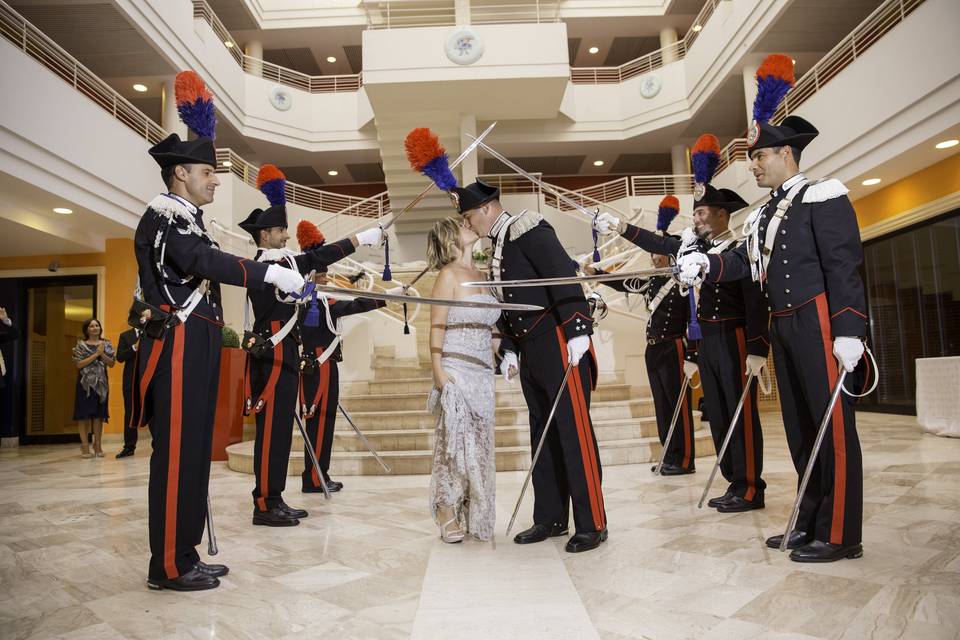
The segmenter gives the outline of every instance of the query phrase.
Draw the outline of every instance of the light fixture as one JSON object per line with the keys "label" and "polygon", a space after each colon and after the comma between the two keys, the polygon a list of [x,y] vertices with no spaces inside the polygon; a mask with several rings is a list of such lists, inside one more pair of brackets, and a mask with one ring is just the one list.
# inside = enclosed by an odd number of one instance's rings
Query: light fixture
{"label": "light fixture", "polygon": [[588,48],[588,52],[591,54],[596,54],[599,52],[599,48],[595,46]]}
{"label": "light fixture", "polygon": [[698,32],[702,30],[702,26],[698,24],[696,24],[692,26],[691,30],[694,32]]}
{"label": "light fixture", "polygon": [[135,91],[140,92],[146,92],[148,91],[148,87],[146,85],[139,83],[135,83],[132,87]]}
{"label": "light fixture", "polygon": [[232,167],[232,162],[228,160],[226,160],[222,162],[222,166],[227,168]]}
{"label": "light fixture", "polygon": [[224,41],[224,45],[228,48],[232,48],[234,45],[235,44],[231,41],[227,40],[228,41]]}
{"label": "light fixture", "polygon": [[795,66],[797,63],[796,59],[792,59],[792,64]]}
{"label": "light fixture", "polygon": [[872,186],[880,183],[882,179],[878,178],[870,178],[862,181],[861,184],[864,186]]}
{"label": "light fixture", "polygon": [[73,213],[73,210],[68,208],[62,207],[57,207],[53,208],[54,212],[59,214],[68,215]]}
{"label": "light fixture", "polygon": [[325,60],[329,63],[333,63],[337,62],[337,58],[333,56],[328,56]]}
{"label": "light fixture", "polygon": [[594,166],[599,167],[600,167],[604,165],[604,161],[602,160],[595,160],[593,163]]}
{"label": "light fixture", "polygon": [[951,148],[959,144],[960,144],[960,140],[956,139],[950,139],[938,143],[935,145],[936,149],[946,149]]}
{"label": "light fixture", "polygon": [[327,172],[329,176],[337,176],[339,172],[336,170],[330,170]]}

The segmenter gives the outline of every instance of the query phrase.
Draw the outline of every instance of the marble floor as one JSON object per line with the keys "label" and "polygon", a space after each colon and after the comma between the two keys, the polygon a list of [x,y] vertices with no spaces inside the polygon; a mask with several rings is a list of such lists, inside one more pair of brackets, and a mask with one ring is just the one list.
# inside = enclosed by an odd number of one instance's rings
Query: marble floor
{"label": "marble floor", "polygon": [[[520,548],[501,537],[524,475],[518,471],[498,474],[498,538],[492,543],[441,544],[427,512],[426,477],[349,477],[344,491],[327,503],[321,496],[288,492],[286,501],[312,510],[301,526],[284,530],[250,526],[250,478],[215,462],[211,484],[221,561],[232,568],[219,589],[193,594],[148,591],[144,584],[148,554],[146,528],[147,447],[131,459],[81,459],[76,446],[39,446],[0,450],[0,630],[1,638],[334,638],[338,640],[410,638],[539,638],[666,639],[959,638],[960,629],[960,441],[922,435],[912,417],[859,414],[865,464],[864,558],[825,565],[799,565],[761,544],[764,537],[783,529],[796,482],[777,415],[764,415],[767,493],[766,510],[726,515],[695,507],[713,459],[700,458],[695,476],[654,479],[647,465],[608,467],[603,476],[611,539],[597,551],[573,556],[563,552],[563,539]],[[519,528],[529,523],[529,497],[519,517]]]}

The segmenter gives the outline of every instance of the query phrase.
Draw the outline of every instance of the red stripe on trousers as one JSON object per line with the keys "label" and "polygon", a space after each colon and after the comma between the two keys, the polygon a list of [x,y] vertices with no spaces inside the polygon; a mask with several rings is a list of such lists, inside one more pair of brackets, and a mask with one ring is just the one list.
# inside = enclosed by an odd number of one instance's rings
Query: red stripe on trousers
{"label": "red stripe on trousers", "polygon": [[[830,544],[842,544],[843,538],[844,513],[846,486],[846,474],[845,427],[841,399],[833,407],[832,418],[832,432],[834,455],[834,479],[832,525],[830,535]],[[815,298],[824,352],[829,389],[833,390],[839,375],[836,359],[833,355],[833,343],[828,305],[825,293]]]}
{"label": "red stripe on trousers", "polygon": [[[743,498],[748,501],[752,501],[756,494],[756,470],[754,465],[755,457],[753,434],[752,409],[752,394],[748,392],[746,396],[742,413],[744,425],[745,460],[747,487]],[[742,388],[741,393],[747,384],[746,366],[745,364],[747,355],[745,341],[744,329],[740,327],[735,330],[740,359]],[[734,424],[729,428],[735,428]]]}
{"label": "red stripe on trousers", "polygon": [[174,333],[173,350],[171,362],[171,387],[168,456],[168,467],[166,485],[166,503],[164,523],[164,568],[169,580],[180,576],[176,564],[176,552],[177,520],[182,422],[183,362],[185,325],[179,324],[173,329]]}
{"label": "red stripe on trousers", "polygon": [[[591,511],[597,532],[605,528],[605,522],[599,476],[596,467],[596,456],[589,428],[589,417],[578,366],[572,367],[567,380],[567,387],[570,394],[580,448]],[[567,362],[567,343],[561,327],[557,327],[556,331],[560,349],[562,366],[566,370]]]}
{"label": "red stripe on trousers", "polygon": [[144,409],[145,397],[157,366],[160,354],[163,351],[164,339],[152,341],[150,354],[148,358],[146,367],[142,378],[140,382],[140,407],[138,419],[138,428],[143,426],[143,420],[145,413]]}
{"label": "red stripe on trousers", "polygon": [[[317,436],[313,445],[318,462],[320,458],[323,439],[325,434],[326,410],[330,394],[328,390],[330,373],[329,359],[320,366],[320,376],[318,394],[322,388],[324,390],[318,404],[319,415]],[[320,487],[320,482],[316,467],[312,467],[311,476],[314,487]]]}
{"label": "red stripe on trousers", "polygon": [[[683,430],[684,452],[683,460],[681,465],[683,469],[688,469],[690,465],[690,461],[692,433],[687,407],[687,402],[688,394],[685,392],[682,398],[681,412],[683,416],[683,422],[684,426]],[[682,338],[677,338],[675,342],[678,356],[682,386],[685,375],[683,370],[684,360],[684,350]]]}
{"label": "red stripe on trousers", "polygon": [[[261,511],[267,511],[265,499],[269,492],[269,456],[273,417],[272,396],[271,392],[269,399],[262,396],[260,397],[266,401],[263,408],[266,412],[265,417],[260,464],[261,471],[260,486],[260,495],[256,500],[258,506]],[[282,341],[274,347],[274,355],[272,368],[265,390],[270,390],[274,389],[280,374],[283,362],[283,345]],[[274,335],[279,331],[281,322],[277,321],[271,321],[271,331]]]}

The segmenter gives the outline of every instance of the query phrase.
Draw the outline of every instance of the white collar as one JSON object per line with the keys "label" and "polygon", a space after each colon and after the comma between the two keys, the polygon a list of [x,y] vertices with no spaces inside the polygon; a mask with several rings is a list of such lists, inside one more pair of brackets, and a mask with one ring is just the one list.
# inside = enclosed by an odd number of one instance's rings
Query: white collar
{"label": "white collar", "polygon": [[509,213],[504,210],[498,217],[492,226],[488,234],[489,239],[496,240],[503,226],[511,217]]}
{"label": "white collar", "polygon": [[772,192],[772,196],[775,197],[781,193],[787,191],[797,183],[802,180],[806,179],[803,173],[799,172],[788,179],[777,189]]}
{"label": "white collar", "polygon": [[189,212],[195,215],[200,211],[199,208],[187,200],[173,193],[167,192],[169,193],[163,194],[170,198],[171,198],[185,206]]}

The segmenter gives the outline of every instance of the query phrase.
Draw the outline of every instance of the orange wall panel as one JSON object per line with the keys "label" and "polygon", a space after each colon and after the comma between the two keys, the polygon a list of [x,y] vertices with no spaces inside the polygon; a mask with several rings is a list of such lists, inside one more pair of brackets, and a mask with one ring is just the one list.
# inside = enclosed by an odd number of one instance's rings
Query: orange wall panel
{"label": "orange wall panel", "polygon": [[944,196],[960,191],[960,152],[950,157],[889,185],[853,202],[861,229],[895,217]]}

